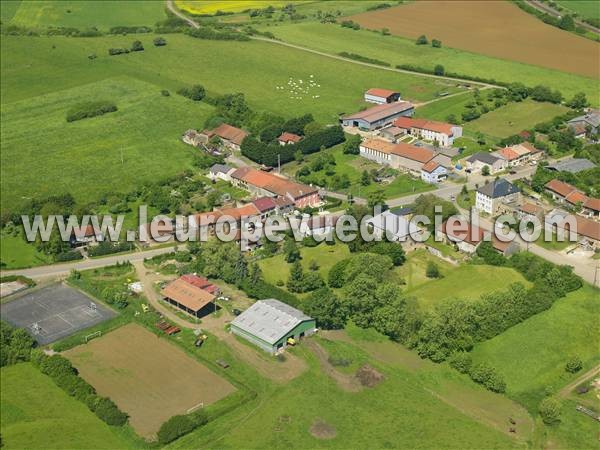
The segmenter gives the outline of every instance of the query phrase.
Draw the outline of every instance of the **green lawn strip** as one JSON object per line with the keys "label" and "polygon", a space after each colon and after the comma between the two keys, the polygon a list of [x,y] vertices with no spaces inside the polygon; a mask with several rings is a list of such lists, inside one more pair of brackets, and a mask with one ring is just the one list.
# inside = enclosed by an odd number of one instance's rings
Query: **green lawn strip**
{"label": "green lawn strip", "polygon": [[568,236],[565,236],[563,241],[558,241],[556,233],[551,233],[551,240],[549,241],[544,240],[545,233],[542,234],[535,243],[535,244],[548,250],[557,251],[562,251],[568,247],[576,244],[576,242],[572,242],[568,240]]}
{"label": "green lawn strip", "polygon": [[105,2],[91,1],[86,2],[61,0],[60,1],[22,0],[9,24],[32,28],[61,27],[72,27],[83,30],[95,27],[103,31],[107,31],[114,26],[152,26],[157,22],[167,18],[164,4],[158,1],[134,1],[130,0]]}
{"label": "green lawn strip", "polygon": [[69,396],[48,377],[27,362],[13,366],[3,367],[0,372],[2,381],[1,385],[0,424],[3,448],[10,449],[37,448],[54,448],[58,449],[73,448],[132,448],[137,447],[135,440],[131,441],[123,431],[107,425],[94,415],[84,404]]}
{"label": "green lawn strip", "polygon": [[600,20],[600,8],[598,5],[598,3],[593,0],[556,0],[555,3],[556,3],[569,11],[577,13],[581,18],[588,18],[593,19]]}
{"label": "green lawn strip", "polygon": [[522,102],[509,104],[483,115],[479,118],[464,125],[465,129],[471,132],[478,132],[500,138],[507,137],[518,133],[523,130],[531,128],[536,124],[547,121],[568,111],[566,107],[545,102],[537,102],[528,99]]}
{"label": "green lawn strip", "polygon": [[10,270],[11,269],[18,269],[32,267],[51,263],[51,259],[36,249],[33,244],[26,242],[21,236],[9,234],[3,232],[0,236],[0,260],[2,264],[2,269]]}
{"label": "green lawn strip", "polygon": [[[266,27],[263,30],[272,32],[275,36],[287,42],[334,54],[344,51],[352,52],[381,60],[389,63],[393,66],[400,64],[411,64],[432,70],[439,63],[449,72],[493,79],[508,83],[519,81],[530,87],[541,84],[560,90],[568,99],[582,90],[592,102],[598,102],[597,83],[594,79],[527,64],[510,61],[446,47],[436,48],[415,45],[414,40],[395,36],[386,36],[366,30],[357,31],[334,24],[323,24],[310,22]],[[403,97],[410,98],[409,93],[401,92]],[[384,87],[396,89],[393,85]]]}

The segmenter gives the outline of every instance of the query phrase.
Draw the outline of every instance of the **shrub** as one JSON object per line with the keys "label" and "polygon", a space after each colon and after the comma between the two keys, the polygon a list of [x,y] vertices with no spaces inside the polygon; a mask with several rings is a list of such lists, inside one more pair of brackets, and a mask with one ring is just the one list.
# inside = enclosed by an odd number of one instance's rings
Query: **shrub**
{"label": "shrub", "polygon": [[429,43],[427,37],[424,35],[422,35],[417,38],[416,43],[418,45],[426,45]]}
{"label": "shrub", "polygon": [[143,51],[144,49],[142,42],[138,40],[134,40],[132,44],[131,51],[134,52]]}
{"label": "shrub", "polygon": [[445,69],[443,65],[437,64],[434,68],[434,74],[439,76],[443,76],[445,73]]}
{"label": "shrub", "polygon": [[566,371],[571,373],[575,373],[581,370],[583,366],[582,360],[577,356],[572,356],[567,362],[565,366]]}
{"label": "shrub", "polygon": [[170,92],[167,90],[161,90],[161,95],[166,97],[170,96]]}
{"label": "shrub", "polygon": [[503,393],[506,389],[506,385],[500,374],[497,373],[496,369],[485,363],[481,363],[472,367],[469,373],[470,377],[476,382],[483,385],[489,390],[499,393]]}
{"label": "shrub", "polygon": [[92,101],[79,104],[68,110],[66,118],[67,122],[71,122],[88,118],[99,116],[110,112],[114,112],[118,110],[117,106],[113,103],[108,101]]}
{"label": "shrub", "polygon": [[539,412],[542,419],[545,424],[551,425],[556,424],[560,422],[560,417],[561,403],[555,399],[550,397],[547,397],[540,403],[539,408]]}
{"label": "shrub", "polygon": [[429,278],[440,278],[441,274],[438,267],[434,262],[430,261],[427,265],[426,270],[426,276]]}
{"label": "shrub", "polygon": [[449,359],[449,363],[451,367],[462,373],[469,373],[472,366],[472,359],[469,353],[465,352],[457,352],[452,355]]}
{"label": "shrub", "polygon": [[104,397],[100,397],[96,404],[95,414],[102,420],[109,425],[114,426],[121,426],[125,424],[127,420],[127,415],[118,408],[111,399]]}
{"label": "shrub", "polygon": [[440,40],[436,39],[432,39],[432,43],[431,41],[432,47],[437,48],[441,48],[442,46],[442,42]]}
{"label": "shrub", "polygon": [[165,38],[161,37],[157,37],[153,40],[153,44],[156,46],[163,46],[167,45],[167,42]]}
{"label": "shrub", "polygon": [[157,434],[159,443],[163,445],[173,441],[178,438],[190,432],[195,428],[195,424],[191,417],[187,415],[178,415],[172,417],[162,424]]}
{"label": "shrub", "polygon": [[180,88],[177,92],[178,94],[188,98],[194,101],[200,101],[204,98],[206,94],[205,89],[201,84],[195,84],[190,87],[186,87]]}
{"label": "shrub", "polygon": [[112,56],[115,55],[126,54],[130,52],[129,49],[123,48],[109,48],[108,53],[108,54]]}

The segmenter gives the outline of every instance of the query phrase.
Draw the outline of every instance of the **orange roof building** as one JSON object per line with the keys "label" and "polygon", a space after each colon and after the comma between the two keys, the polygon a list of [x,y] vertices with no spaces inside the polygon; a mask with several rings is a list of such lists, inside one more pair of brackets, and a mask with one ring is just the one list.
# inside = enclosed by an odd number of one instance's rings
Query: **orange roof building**
{"label": "orange roof building", "polygon": [[396,102],[400,99],[400,93],[392,90],[379,88],[372,88],[365,92],[364,99],[366,101],[372,103],[382,104]]}
{"label": "orange roof building", "polygon": [[206,307],[215,300],[215,296],[205,290],[198,287],[188,282],[181,278],[178,278],[161,290],[161,295],[170,303],[176,306],[180,309],[188,313],[197,317],[204,315],[208,312]]}
{"label": "orange roof building", "polygon": [[443,146],[448,146],[452,145],[454,139],[462,136],[462,127],[447,123],[432,121],[425,119],[416,119],[409,117],[400,117],[392,124],[396,127],[407,130],[408,133],[427,140],[436,141]]}
{"label": "orange roof building", "polygon": [[210,139],[214,136],[217,136],[227,144],[234,147],[239,149],[242,142],[248,133],[243,130],[224,123],[217,127],[212,130],[202,132]]}
{"label": "orange roof building", "polygon": [[278,141],[281,145],[285,145],[297,143],[301,141],[302,137],[296,134],[288,132],[284,132],[278,137]]}

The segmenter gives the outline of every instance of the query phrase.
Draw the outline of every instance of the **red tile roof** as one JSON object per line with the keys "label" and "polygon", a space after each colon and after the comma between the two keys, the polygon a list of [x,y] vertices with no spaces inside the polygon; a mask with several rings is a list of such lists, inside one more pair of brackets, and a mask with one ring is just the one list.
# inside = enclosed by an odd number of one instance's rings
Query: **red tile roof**
{"label": "red tile roof", "polygon": [[317,189],[303,184],[297,183],[271,173],[261,171],[248,167],[241,167],[231,174],[232,178],[241,180],[249,184],[266,190],[280,196],[286,196],[289,194],[292,198],[297,199],[313,194],[318,191]]}
{"label": "red tile roof", "polygon": [[186,282],[190,284],[206,291],[211,294],[215,295],[215,293],[219,291],[219,288],[208,280],[208,279],[204,277],[191,274],[186,274],[179,277]]}
{"label": "red tile roof", "polygon": [[73,233],[75,237],[79,239],[87,237],[95,236],[95,231],[93,227],[93,225],[87,225],[85,228],[81,227],[73,227]]}
{"label": "red tile roof", "polygon": [[254,207],[255,206],[261,213],[265,212],[270,211],[276,208],[277,206],[273,198],[267,197],[263,197],[253,200]]}
{"label": "red tile roof", "polygon": [[576,214],[577,230],[578,235],[584,236],[592,239],[600,242],[600,223],[595,221],[584,218],[577,215]]}
{"label": "red tile roof", "polygon": [[371,88],[365,93],[374,96],[386,98],[386,99],[391,96],[399,93],[396,91],[386,89],[378,88]]}
{"label": "red tile roof", "polygon": [[557,179],[554,179],[545,184],[546,189],[550,190],[564,197],[568,195],[576,189],[575,187],[567,183],[565,183]]}
{"label": "red tile roof", "polygon": [[260,212],[254,204],[250,203],[240,207],[224,208],[219,209],[218,212],[223,216],[228,216],[233,217],[236,221],[240,221],[242,217],[249,217],[256,216],[260,214]]}
{"label": "red tile roof", "polygon": [[586,208],[591,209],[598,212],[600,211],[600,199],[596,198],[589,198],[584,202],[583,206]]}
{"label": "red tile roof", "polygon": [[302,138],[302,137],[296,134],[287,132],[283,132],[279,137],[277,141],[286,143],[291,142],[296,143],[299,142]]}
{"label": "red tile roof", "polygon": [[498,151],[498,154],[504,159],[508,161],[511,161],[519,158],[520,156],[517,152],[510,147],[506,147]]}
{"label": "red tile roof", "polygon": [[407,117],[400,117],[394,121],[394,125],[400,128],[408,129],[410,128],[414,128],[432,131],[438,133],[445,134],[449,136],[453,135],[452,129],[452,125],[447,123],[425,120],[427,119],[415,119]]}
{"label": "red tile roof", "polygon": [[186,307],[196,312],[214,300],[215,296],[208,292],[191,284],[180,278],[165,286],[166,287],[160,291],[164,297],[169,298]]}
{"label": "red tile roof", "polygon": [[423,163],[429,162],[436,155],[433,151],[423,148],[404,143],[398,143],[394,152],[397,155],[409,159]]}
{"label": "red tile roof", "polygon": [[525,203],[518,209],[523,212],[527,214],[536,215],[544,213],[544,209],[536,205],[529,203]]}
{"label": "red tile roof", "polygon": [[461,222],[453,221],[452,226],[448,228],[448,221],[446,221],[442,224],[441,231],[449,237],[459,241],[463,241],[471,244],[476,245],[482,241],[484,237],[484,231],[477,227],[471,225],[471,223],[463,221]]}
{"label": "red tile roof", "polygon": [[574,191],[572,192],[566,196],[566,200],[570,203],[574,205],[578,203],[584,203],[589,199],[586,195],[579,191]]}
{"label": "red tile roof", "polygon": [[423,170],[428,173],[432,173],[435,170],[440,166],[440,164],[433,160],[430,161],[423,165],[422,170]]}
{"label": "red tile roof", "polygon": [[240,129],[224,123],[210,131],[206,133],[216,135],[223,139],[227,140],[237,145],[241,145],[242,142],[248,133]]}

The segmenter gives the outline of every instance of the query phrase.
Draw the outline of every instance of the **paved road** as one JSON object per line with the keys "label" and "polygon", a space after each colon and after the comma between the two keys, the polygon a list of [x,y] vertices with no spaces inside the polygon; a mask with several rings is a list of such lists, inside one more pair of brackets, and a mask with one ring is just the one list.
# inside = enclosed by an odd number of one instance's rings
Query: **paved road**
{"label": "paved road", "polygon": [[[528,5],[537,9],[552,16],[559,18],[562,16],[562,13],[554,9],[548,5],[537,0],[527,0]],[[575,23],[579,26],[584,28],[595,33],[600,34],[600,30],[592,25],[582,21],[577,18],[573,18]]]}

